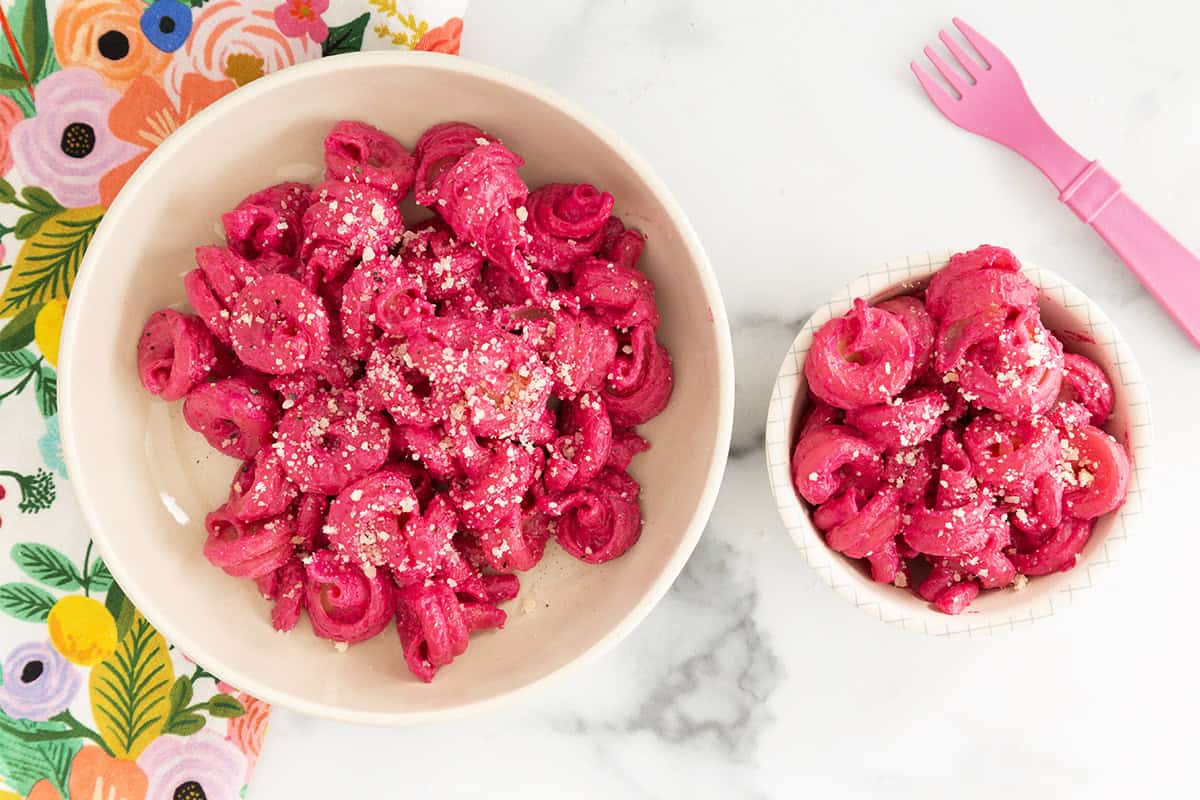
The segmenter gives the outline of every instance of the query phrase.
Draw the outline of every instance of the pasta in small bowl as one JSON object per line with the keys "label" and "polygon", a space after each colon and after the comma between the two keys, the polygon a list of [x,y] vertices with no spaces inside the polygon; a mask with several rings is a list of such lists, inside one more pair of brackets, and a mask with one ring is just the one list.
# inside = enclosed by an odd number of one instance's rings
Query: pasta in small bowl
{"label": "pasta in small bowl", "polygon": [[1057,274],[1020,261],[1005,248],[985,246],[961,253],[927,253],[886,264],[848,285],[807,320],[781,365],[768,413],[765,444],[770,483],[784,525],[813,570],[844,599],[881,621],[938,636],[973,636],[1015,628],[1052,614],[1091,585],[1115,559],[1140,513],[1151,460],[1151,422],[1147,391],[1128,346],[1101,308]]}
{"label": "pasta in small bowl", "polygon": [[134,603],[172,642],[226,681],[267,700],[313,714],[372,724],[403,724],[485,709],[611,647],[646,615],[680,572],[705,526],[724,467],[732,421],[732,359],[728,328],[716,281],[696,236],[668,191],[616,137],[535,85],[468,61],[425,53],[352,55],[305,64],[255,82],[203,111],[155,151],[108,210],[72,293],[61,372],[64,443],[77,496],[108,567]]}

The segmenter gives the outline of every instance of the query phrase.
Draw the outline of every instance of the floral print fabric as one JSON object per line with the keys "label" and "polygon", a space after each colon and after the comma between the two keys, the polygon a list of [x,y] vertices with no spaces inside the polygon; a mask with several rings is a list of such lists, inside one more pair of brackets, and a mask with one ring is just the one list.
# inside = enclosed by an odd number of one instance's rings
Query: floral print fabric
{"label": "floral print fabric", "polygon": [[0,682],[0,800],[157,800],[176,797],[222,800],[244,796],[268,726],[270,706],[220,680],[173,647],[135,609],[94,552],[70,493],[56,419],[58,341],[72,285],[84,253],[107,208],[153,149],[202,109],[244,84],[301,61],[364,49],[399,48],[458,53],[466,0],[3,0],[0,39],[0,442]]}

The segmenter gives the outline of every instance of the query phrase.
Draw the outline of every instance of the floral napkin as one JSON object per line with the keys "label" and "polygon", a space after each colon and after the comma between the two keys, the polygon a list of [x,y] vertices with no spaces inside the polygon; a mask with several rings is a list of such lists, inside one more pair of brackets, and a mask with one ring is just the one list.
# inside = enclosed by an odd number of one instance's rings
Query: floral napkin
{"label": "floral napkin", "polygon": [[0,800],[224,800],[244,795],[267,728],[270,706],[222,682],[168,643],[133,607],[94,550],[72,496],[62,457],[57,420],[57,361],[62,321],[79,263],[108,205],[151,150],[198,111],[238,87],[297,62],[346,52],[393,47],[458,53],[464,0],[2,0],[0,53],[0,613]]}

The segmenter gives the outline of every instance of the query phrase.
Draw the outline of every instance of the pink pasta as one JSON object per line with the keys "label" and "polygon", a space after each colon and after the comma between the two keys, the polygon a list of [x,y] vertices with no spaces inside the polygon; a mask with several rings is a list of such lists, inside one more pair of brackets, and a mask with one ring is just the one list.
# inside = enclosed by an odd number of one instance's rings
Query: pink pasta
{"label": "pink pasta", "polygon": [[1064,495],[1064,510],[1071,516],[1082,519],[1092,519],[1114,510],[1122,504],[1127,492],[1131,469],[1131,464],[1126,449],[1106,432],[1091,425],[1085,425],[1067,433],[1062,446],[1063,469],[1061,473],[1067,485]]}
{"label": "pink pasta", "polygon": [[[613,329],[596,319],[587,311],[572,311],[561,307],[551,313],[532,317],[524,312],[522,317],[513,321],[549,368],[553,382],[552,393],[559,398],[569,399],[584,391],[596,391],[603,388],[618,351],[618,338]],[[631,388],[635,388],[636,377],[629,382]]]}
{"label": "pink pasta", "polygon": [[664,346],[657,342],[650,324],[642,324],[632,329],[628,336],[628,344],[624,344],[612,361],[604,393],[610,416],[615,424],[625,427],[633,427],[646,422],[661,413],[668,403],[673,387],[673,366],[668,352]]}
{"label": "pink pasta", "polygon": [[359,121],[340,121],[325,138],[325,162],[328,179],[369,185],[389,193],[399,200],[409,193],[415,180],[416,162],[406,149],[394,138],[374,127]]}
{"label": "pink pasta", "polygon": [[179,400],[212,372],[218,361],[213,336],[199,318],[168,309],[155,312],[147,322],[138,344],[138,369],[144,389],[168,401]]}
{"label": "pink pasta", "polygon": [[563,499],[548,499],[542,502],[544,507],[550,515],[558,518],[556,537],[561,546],[574,556],[589,563],[602,563],[620,556],[636,542],[641,532],[642,522],[638,502],[640,487],[627,473],[607,468],[584,487]]}
{"label": "pink pasta", "polygon": [[371,638],[386,628],[394,613],[394,588],[388,577],[380,571],[369,577],[355,564],[343,562],[330,550],[321,550],[305,557],[306,576],[304,605],[312,622],[313,632],[318,636],[349,644]]}
{"label": "pink pasta", "polygon": [[890,543],[894,548],[894,540],[899,530],[900,509],[897,491],[892,487],[885,487],[864,504],[855,514],[849,515],[828,530],[827,540],[831,548],[855,558],[868,557]]}
{"label": "pink pasta", "polygon": [[[331,549],[343,559],[356,564],[366,573],[373,574],[378,567],[398,568],[407,559],[405,529],[412,516],[419,513],[418,501],[410,480],[401,473],[380,470],[348,484],[331,503],[327,520],[326,531]],[[430,563],[427,570],[431,575],[435,563]]]}
{"label": "pink pasta", "polygon": [[425,299],[419,277],[413,277],[397,259],[382,257],[364,261],[355,268],[342,288],[342,301],[339,313],[342,337],[349,353],[356,358],[367,358],[381,337],[389,334],[402,335],[412,326],[433,314],[434,306]]}
{"label": "pink pasta", "polygon": [[447,226],[438,219],[429,219],[406,239],[401,256],[407,271],[423,286],[425,298],[434,302],[452,302],[451,309],[470,315],[481,315],[491,310],[478,296],[477,291],[484,260],[483,255],[476,249],[456,238]]}
{"label": "pink pasta", "polygon": [[1060,399],[1067,402],[1076,401],[1089,411],[1091,425],[1103,426],[1111,415],[1114,403],[1114,394],[1112,386],[1104,372],[1093,362],[1083,356],[1069,353],[1064,355],[1063,380]]}
{"label": "pink pasta", "polygon": [[853,409],[889,401],[907,385],[915,365],[915,350],[912,339],[900,318],[887,311],[869,306],[860,299],[849,314],[825,324],[815,335],[804,369],[812,393],[834,407],[845,409]]}
{"label": "pink pasta", "polygon": [[653,283],[633,267],[624,265],[617,261],[591,258],[580,262],[573,269],[574,293],[581,306],[606,323],[619,328],[647,325],[652,329],[657,327],[659,322],[654,295],[655,288]]}
{"label": "pink pasta", "polygon": [[793,481],[799,494],[810,503],[820,505],[844,488],[851,477],[877,471],[881,450],[849,428],[837,425],[826,424],[813,427],[808,436],[802,436],[794,452],[792,461]]}
{"label": "pink pasta", "polygon": [[196,249],[195,256],[197,267],[184,277],[184,286],[189,302],[217,339],[225,344],[230,344],[230,324],[232,317],[232,310],[242,289],[248,284],[260,276],[259,271],[242,258],[226,248],[214,246],[201,246]]}
{"label": "pink pasta", "polygon": [[1082,354],[1064,353],[1062,341],[1042,325],[1036,287],[1021,273],[1019,261],[1006,249],[985,246],[956,256],[919,291],[869,306],[861,298],[845,316],[829,321],[816,332],[804,369],[812,396],[791,457],[796,494],[812,506],[812,520],[831,548],[862,562],[874,580],[909,588],[944,614],[962,614],[982,592],[1023,587],[1025,578],[1072,568],[1086,546],[1096,519],[1121,507],[1128,489],[1131,465],[1126,449],[1101,427],[1112,416],[1114,389],[1101,368]]}
{"label": "pink pasta", "polygon": [[285,275],[269,274],[260,277],[240,292],[232,313],[230,336],[235,353],[244,364],[265,373],[278,375],[294,373],[323,358],[330,345],[329,317],[322,301],[298,281]]}
{"label": "pink pasta", "polygon": [[225,506],[207,515],[205,522],[208,535],[203,552],[211,563],[235,577],[259,578],[272,573],[293,556],[292,541],[295,529],[294,516],[283,514],[261,522],[246,523],[233,516]]}
{"label": "pink pasta", "polygon": [[279,401],[268,391],[264,391],[265,383],[256,383],[243,377],[232,377],[227,379],[199,384],[188,393],[183,404],[183,417],[191,428],[204,435],[209,444],[226,455],[241,459],[253,458],[262,447],[269,445],[280,411]]}
{"label": "pink pasta", "polygon": [[870,440],[882,447],[906,448],[918,445],[930,439],[942,426],[942,415],[950,408],[944,396],[936,390],[920,390],[878,405],[862,407],[846,412],[847,423],[865,433]]}
{"label": "pink pasta", "polygon": [[282,183],[252,194],[246,198],[234,209],[221,216],[229,249],[249,262],[261,273],[269,273],[295,270],[301,235],[301,219],[310,202],[310,187],[301,183]]}
{"label": "pink pasta", "polygon": [[532,261],[539,269],[555,272],[567,272],[576,262],[597,252],[603,243],[604,228],[614,208],[614,198],[609,194],[598,190],[589,184],[550,184],[530,193],[526,205],[528,217],[526,227],[531,239],[524,249]]}
{"label": "pink pasta", "polygon": [[431,681],[439,668],[446,666],[466,650],[471,632],[502,627],[506,619],[506,613],[487,602],[463,601],[449,586],[436,584],[431,586],[411,585],[401,588],[396,594],[396,623],[406,662],[413,674],[425,681]]}
{"label": "pink pasta", "polygon": [[897,318],[908,333],[912,341],[914,357],[913,375],[922,375],[929,369],[934,352],[937,329],[936,324],[921,300],[913,296],[901,296],[879,303],[876,307],[892,314]]}
{"label": "pink pasta", "polygon": [[529,213],[524,203],[530,192],[516,170],[524,164],[523,159],[498,141],[468,126],[453,123],[428,130],[418,142],[418,202],[429,204],[460,239],[475,243],[491,263],[517,280],[534,300],[543,298],[547,281],[545,275],[527,262],[520,250],[532,241],[524,225]]}
{"label": "pink pasta", "polygon": [[390,443],[387,421],[381,413],[366,411],[350,391],[311,394],[293,405],[280,419],[273,446],[281,455],[287,476],[303,491],[335,494],[351,482],[380,468],[386,460]]}
{"label": "pink pasta", "polygon": [[226,504],[227,511],[240,520],[248,522],[284,513],[298,496],[300,492],[287,476],[282,459],[274,448],[267,447],[259,450],[253,459],[245,461],[235,474]]}
{"label": "pink pasta", "polygon": [[[552,183],[530,189],[517,172],[524,160],[492,135],[461,121],[433,126],[412,147],[365,123],[343,120],[324,139],[325,180],[315,186],[285,182],[254,192],[223,216],[226,244],[200,246],[183,285],[196,316],[166,308],[148,318],[137,346],[138,372],[145,390],[166,400],[183,400],[183,419],[217,450],[239,461],[225,502],[206,516],[203,553],[230,576],[250,579],[271,606],[271,625],[286,633],[308,616],[313,633],[344,648],[394,627],[398,640],[396,666],[427,682],[468,648],[472,633],[504,627],[505,604],[520,593],[519,573],[535,569],[553,546],[587,565],[604,563],[627,553],[642,535],[641,487],[628,471],[650,444],[636,429],[666,409],[675,383],[671,356],[656,335],[660,320],[654,283],[638,268],[646,238],[614,217],[615,197],[588,183]],[[864,553],[880,577],[905,569],[898,547],[899,503],[913,488],[892,488],[887,505],[871,497],[884,475],[881,441],[912,435],[910,421],[946,399],[928,387],[911,391],[913,406],[882,411],[859,456],[813,453],[837,499],[825,503],[848,552]],[[919,308],[902,308],[895,317],[931,350],[934,330]],[[436,215],[414,223],[400,211],[409,196]],[[828,430],[845,430],[840,416],[826,420]]]}
{"label": "pink pasta", "polygon": [[547,445],[547,466],[545,472],[545,485],[550,492],[558,492],[580,487],[592,479],[608,461],[613,438],[611,421],[601,396],[593,393],[584,393],[560,407],[560,427],[564,434]]}

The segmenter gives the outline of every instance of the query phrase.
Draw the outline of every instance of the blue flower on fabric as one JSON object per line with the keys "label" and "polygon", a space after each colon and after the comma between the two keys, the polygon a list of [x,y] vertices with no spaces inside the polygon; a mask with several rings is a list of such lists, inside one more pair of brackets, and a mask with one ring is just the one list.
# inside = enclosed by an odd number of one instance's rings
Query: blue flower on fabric
{"label": "blue flower on fabric", "polygon": [[81,681],[78,670],[59,654],[49,642],[31,642],[20,645],[11,651],[3,662],[3,683],[0,687],[0,708],[11,718],[46,721],[66,710],[78,691]]}
{"label": "blue flower on fabric", "polygon": [[57,419],[56,415],[45,418],[47,431],[38,441],[38,447],[44,464],[55,473],[64,478],[68,478],[65,464]]}
{"label": "blue flower on fabric", "polygon": [[140,21],[141,29],[148,40],[156,47],[165,52],[173,52],[185,44],[191,31],[193,22],[191,8],[176,0],[157,0],[144,11]]}

